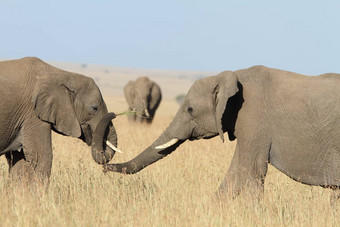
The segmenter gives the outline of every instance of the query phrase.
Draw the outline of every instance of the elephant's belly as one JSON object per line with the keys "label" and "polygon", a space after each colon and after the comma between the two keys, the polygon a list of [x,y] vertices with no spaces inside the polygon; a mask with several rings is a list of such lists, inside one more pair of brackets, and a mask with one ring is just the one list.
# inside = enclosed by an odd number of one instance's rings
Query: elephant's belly
{"label": "elephant's belly", "polygon": [[320,151],[311,149],[307,150],[294,149],[292,148],[288,149],[276,147],[274,146],[270,152],[270,156],[269,160],[272,165],[279,170],[284,173],[291,178],[302,183],[311,185],[328,186],[340,186],[340,151],[332,148]]}
{"label": "elephant's belly", "polygon": [[19,150],[22,148],[22,137],[19,129],[17,130],[9,130],[6,128],[5,127],[2,131],[0,128],[0,155],[1,155],[10,151]]}
{"label": "elephant's belly", "polygon": [[10,143],[8,143],[10,144],[6,146],[2,146],[5,148],[0,149],[0,155],[2,155],[10,151],[16,151],[14,150],[20,151],[23,147],[23,145],[21,141],[17,139],[16,139]]}

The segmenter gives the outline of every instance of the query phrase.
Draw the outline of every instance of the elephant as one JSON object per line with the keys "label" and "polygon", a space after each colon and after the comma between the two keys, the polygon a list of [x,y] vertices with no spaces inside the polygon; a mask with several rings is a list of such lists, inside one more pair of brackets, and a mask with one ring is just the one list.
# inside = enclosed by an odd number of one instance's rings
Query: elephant
{"label": "elephant", "polygon": [[126,100],[128,104],[128,111],[135,113],[129,114],[129,120],[132,121],[152,123],[155,113],[162,99],[162,95],[161,90],[158,84],[147,77],[140,77],[133,81],[129,81],[127,85],[124,88],[124,93]]}
{"label": "elephant", "polygon": [[254,66],[249,68],[233,71],[225,71],[218,74],[195,81],[189,90],[184,102],[167,128],[150,146],[134,158],[127,162],[103,165],[104,172],[110,171],[128,174],[134,174],[151,164],[163,158],[175,150],[186,140],[208,139],[218,135],[224,143],[224,132],[228,135],[230,142],[236,139],[236,147],[227,173],[216,193],[222,198],[234,198],[242,192],[257,195],[263,195],[264,182],[269,164],[296,181],[306,184],[334,189],[337,194],[340,182],[340,74],[329,73],[318,76],[308,76],[263,66]]}
{"label": "elephant", "polygon": [[19,182],[37,182],[48,183],[51,172],[53,156],[52,152],[51,131],[67,136],[78,138],[92,147],[92,155],[97,164],[103,164],[111,160],[117,148],[117,135],[111,120],[115,115],[109,112],[98,87],[93,79],[82,75],[61,70],[50,65],[35,57],[27,57],[21,59],[4,61],[0,62],[0,93],[1,97],[0,106],[0,156],[5,155],[9,166],[9,173],[12,179]]}

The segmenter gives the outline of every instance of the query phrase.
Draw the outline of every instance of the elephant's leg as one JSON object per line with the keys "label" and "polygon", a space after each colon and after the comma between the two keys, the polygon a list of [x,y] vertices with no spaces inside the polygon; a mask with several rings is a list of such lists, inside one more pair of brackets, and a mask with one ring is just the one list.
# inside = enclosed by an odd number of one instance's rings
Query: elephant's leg
{"label": "elephant's leg", "polygon": [[28,185],[30,189],[42,191],[46,191],[48,187],[49,183],[49,178],[51,171],[52,158],[48,157],[48,156],[52,156],[52,152],[49,154],[45,153],[45,157],[41,157],[44,159],[49,158],[46,160],[38,159],[38,162],[31,160],[32,161],[27,161],[24,153],[21,149],[21,151],[12,151],[6,154],[6,158],[9,166],[9,171],[10,177],[15,185],[19,184],[20,188],[26,188]]}
{"label": "elephant's leg", "polygon": [[9,166],[9,173],[11,178],[15,181],[21,182],[29,184],[36,182],[40,183],[47,186],[51,172],[52,162],[52,151],[47,151],[39,155],[35,153],[32,155],[37,157],[36,158],[27,160],[25,155],[23,151],[12,151],[6,154],[6,158]]}
{"label": "elephant's leg", "polygon": [[268,167],[268,161],[270,146],[270,142],[265,142],[259,143],[259,140],[255,140],[242,143],[244,141],[239,140],[230,166],[226,176],[220,186],[218,192],[219,195],[227,195],[233,198],[238,195],[242,191],[248,192],[253,195],[257,195],[262,194],[264,188],[263,186]]}
{"label": "elephant's leg", "polygon": [[53,155],[51,147],[48,149],[47,147],[46,150],[41,150],[37,153],[39,153],[39,158],[37,162],[35,170],[35,174],[40,180],[45,181],[48,183],[51,172],[52,167]]}
{"label": "elephant's leg", "polygon": [[128,109],[129,114],[128,112],[128,120],[131,121],[135,121],[136,120],[136,116],[135,109],[134,109],[130,107]]}
{"label": "elephant's leg", "polygon": [[136,122],[141,123],[143,123],[145,121],[145,117],[141,115],[137,115],[139,116],[136,116]]}
{"label": "elephant's leg", "polygon": [[16,182],[20,182],[27,183],[32,181],[32,177],[34,176],[34,167],[28,162],[27,162],[23,151],[22,150],[18,151],[17,150],[15,151],[11,151],[9,152],[5,155],[9,166],[9,173],[11,178]]}
{"label": "elephant's leg", "polygon": [[[51,132],[49,124],[44,122],[39,121],[34,124],[34,130],[30,127],[24,126],[23,129],[24,138],[22,142],[23,142],[23,149],[20,151],[15,151],[9,152],[6,156],[9,167],[10,176],[15,180],[29,184],[34,183],[41,184],[44,186],[48,186],[48,181],[51,173],[52,161],[53,156],[52,155]],[[26,132],[26,128],[28,129]]]}

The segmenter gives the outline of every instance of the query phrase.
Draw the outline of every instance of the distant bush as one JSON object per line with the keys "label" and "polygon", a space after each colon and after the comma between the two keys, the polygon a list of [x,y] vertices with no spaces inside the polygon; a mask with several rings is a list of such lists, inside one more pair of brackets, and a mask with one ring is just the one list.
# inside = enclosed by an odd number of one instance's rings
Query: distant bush
{"label": "distant bush", "polygon": [[184,102],[186,95],[184,94],[180,94],[175,97],[176,102],[180,105]]}

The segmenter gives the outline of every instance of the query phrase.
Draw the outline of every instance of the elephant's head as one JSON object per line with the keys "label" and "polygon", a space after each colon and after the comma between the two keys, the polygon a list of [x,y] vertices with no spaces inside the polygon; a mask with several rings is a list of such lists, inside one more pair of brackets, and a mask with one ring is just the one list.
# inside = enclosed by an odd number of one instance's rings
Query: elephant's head
{"label": "elephant's head", "polygon": [[242,87],[234,73],[230,71],[226,71],[217,75],[196,81],[190,89],[184,101],[173,120],[165,131],[159,137],[154,143],[136,157],[129,162],[117,164],[109,164],[104,167],[104,171],[112,171],[130,174],[135,173],[172,152],[182,143],[186,140],[207,139],[219,135],[224,142],[224,132],[228,132],[230,141],[235,139],[234,130],[238,112],[240,109],[243,101],[242,94]]}
{"label": "elephant's head", "polygon": [[[79,138],[84,141],[87,145],[92,145],[92,151],[94,160],[99,164],[104,164],[111,160],[114,154],[113,146],[110,148],[106,147],[106,140],[109,145],[117,146],[117,136],[114,128],[111,122],[113,115],[108,115],[108,111],[99,89],[93,79],[77,74],[63,71],[50,66],[45,63],[41,62],[36,78],[36,83],[33,89],[32,99],[35,114],[42,120],[50,123],[53,130],[59,133],[69,136]],[[101,136],[95,135],[100,134]]]}

